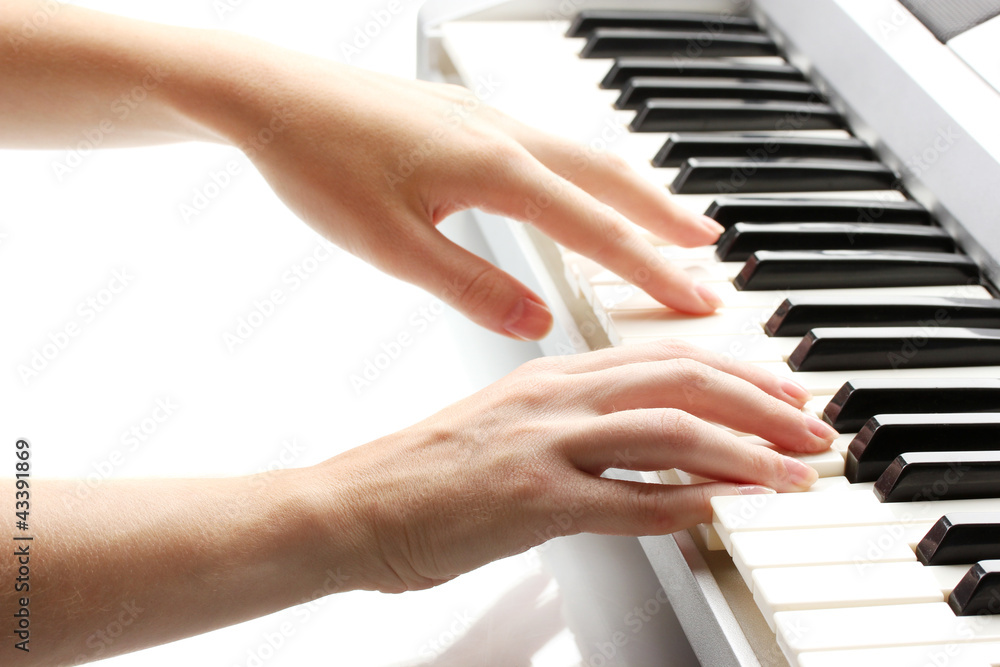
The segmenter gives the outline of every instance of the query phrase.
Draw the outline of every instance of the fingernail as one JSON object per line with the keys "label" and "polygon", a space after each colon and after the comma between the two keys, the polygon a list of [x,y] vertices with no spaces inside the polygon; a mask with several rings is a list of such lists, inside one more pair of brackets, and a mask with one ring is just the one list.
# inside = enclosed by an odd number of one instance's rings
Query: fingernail
{"label": "fingernail", "polygon": [[818,478],[818,474],[814,469],[798,460],[787,456],[784,459],[784,464],[790,481],[795,485],[801,487],[810,487]]}
{"label": "fingernail", "polygon": [[795,381],[786,379],[782,381],[781,386],[782,389],[786,395],[800,403],[804,403],[811,399],[812,397],[811,393],[804,387]]}
{"label": "fingernail", "polygon": [[838,436],[838,432],[828,424],[812,416],[805,415],[805,420],[809,431],[817,437],[823,440],[832,440]]}
{"label": "fingernail", "polygon": [[543,305],[529,298],[521,298],[509,312],[505,318],[503,326],[504,330],[516,337],[526,340],[536,340],[544,336],[550,329],[552,325],[552,319],[551,312]]}
{"label": "fingernail", "polygon": [[776,494],[775,490],[767,487],[755,485],[743,485],[736,488],[738,495],[749,495],[772,494]]}
{"label": "fingernail", "polygon": [[700,284],[695,287],[695,291],[705,304],[714,309],[721,308],[724,304],[720,297],[709,287],[703,284]]}
{"label": "fingernail", "polygon": [[719,235],[725,231],[726,228],[713,219],[703,215],[700,219],[702,226],[707,230],[716,235]]}

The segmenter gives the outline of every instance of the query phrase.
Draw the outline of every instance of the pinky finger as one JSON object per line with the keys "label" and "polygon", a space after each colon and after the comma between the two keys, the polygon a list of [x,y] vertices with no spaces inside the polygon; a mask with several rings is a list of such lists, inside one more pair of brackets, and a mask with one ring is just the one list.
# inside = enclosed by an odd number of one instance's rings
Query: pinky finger
{"label": "pinky finger", "polygon": [[583,531],[601,534],[638,536],[667,534],[712,521],[711,497],[718,496],[773,494],[774,490],[767,487],[716,482],[690,485],[667,485],[598,478],[591,478],[585,501],[580,503],[587,509],[580,519],[580,526]]}

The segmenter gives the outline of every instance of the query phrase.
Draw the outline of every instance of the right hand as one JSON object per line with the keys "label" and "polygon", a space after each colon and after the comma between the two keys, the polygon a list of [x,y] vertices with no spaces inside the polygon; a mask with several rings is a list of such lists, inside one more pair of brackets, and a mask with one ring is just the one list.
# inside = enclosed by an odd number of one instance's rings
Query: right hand
{"label": "right hand", "polygon": [[[557,535],[584,532],[626,535],[665,534],[711,520],[711,496],[803,490],[816,480],[816,471],[767,447],[748,443],[709,422],[758,435],[787,451],[816,452],[828,448],[836,434],[832,428],[799,410],[809,395],[801,387],[754,367],[671,340],[565,357],[544,358],[530,362],[497,383],[414,426],[338,456],[311,470],[329,488],[338,490],[329,511],[350,514],[352,529],[338,529],[337,547],[349,541],[363,571],[364,587],[390,592],[427,588],[499,558],[517,553]],[[695,485],[641,484],[600,477],[610,467],[650,471],[677,468],[722,481]]]}

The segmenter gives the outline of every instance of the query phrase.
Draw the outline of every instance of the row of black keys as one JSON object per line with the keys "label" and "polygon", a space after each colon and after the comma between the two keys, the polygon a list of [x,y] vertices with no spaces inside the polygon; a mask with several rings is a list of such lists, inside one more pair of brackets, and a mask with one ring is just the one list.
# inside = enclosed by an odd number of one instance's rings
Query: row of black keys
{"label": "row of black keys", "polygon": [[[836,289],[979,284],[980,268],[970,257],[956,253],[952,239],[941,229],[931,226],[927,211],[914,202],[879,203],[841,200],[779,200],[718,198],[705,213],[727,227],[717,246],[716,256],[725,262],[749,257],[734,282],[742,290],[777,290]],[[913,297],[871,298],[860,304],[849,296],[807,299],[794,295],[779,307],[764,326],[769,336],[805,336],[788,361],[795,371],[857,370],[891,368],[897,352],[911,348],[905,363],[910,368],[1000,365],[1000,300]],[[836,221],[863,218],[880,222],[863,224]],[[937,252],[902,251],[911,246]],[[819,222],[787,223],[787,219],[805,219]],[[914,340],[922,341],[920,346],[906,345]],[[824,247],[828,250],[794,250]],[[860,247],[874,250],[845,250]]]}
{"label": "row of black keys", "polygon": [[785,199],[743,199],[736,197],[723,197],[715,200],[705,213],[727,228],[717,244],[716,257],[721,261],[747,261],[734,283],[741,290],[826,289],[972,284],[980,283],[980,268],[971,258],[957,252],[953,239],[947,232],[933,225],[927,210],[913,201],[883,202],[856,200]]}
{"label": "row of black keys", "polygon": [[[824,419],[840,432],[858,432],[848,447],[845,474],[851,483],[876,481],[876,495],[885,502],[991,497],[1000,497],[1000,379],[926,379],[920,380],[870,379],[849,381],[843,385],[824,410]],[[937,484],[944,478],[948,483]]]}
{"label": "row of black keys", "polygon": [[[696,59],[705,56],[736,55],[774,55],[773,43],[748,20],[732,17],[715,29],[711,23],[719,19],[707,16],[642,12],[585,12],[579,16],[568,34],[588,37],[583,57],[618,57],[601,85],[622,90],[616,107],[638,111],[630,127],[639,132],[749,131],[783,129],[837,129],[845,127],[844,121],[797,69],[787,64],[754,64]],[[673,192],[685,194],[718,192],[722,182],[733,192],[745,192],[890,189],[898,183],[893,171],[876,162],[868,145],[854,138],[841,139],[753,136],[722,136],[707,134],[674,134],[653,159],[655,167],[681,166],[681,171],[671,186]],[[706,41],[708,46],[693,53],[676,53],[674,41]],[[661,56],[658,60],[622,57],[636,53],[650,53]],[[733,51],[726,39],[746,44],[749,50]],[[750,173],[745,169],[748,155],[758,164]],[[757,51],[756,42],[767,43],[766,54]],[[735,35],[719,34],[736,29]],[[788,163],[801,158],[806,162]]]}
{"label": "row of black keys", "polygon": [[[846,474],[851,483],[876,480],[875,493],[882,502],[911,502],[1000,497],[1000,454],[995,443],[1000,431],[1000,416],[993,411],[1000,409],[1000,379],[966,380],[921,380],[905,382],[884,379],[847,382],[825,409],[824,418],[841,431],[860,430],[849,448]],[[1000,590],[1000,514],[980,512],[952,513],[941,517],[916,546],[916,556],[925,565],[945,565],[975,563],[947,600],[957,615],[995,613],[995,600]],[[940,451],[949,443],[957,440],[964,451]],[[947,413],[955,408],[985,412]]]}
{"label": "row of black keys", "polygon": [[[658,12],[581,12],[568,35],[588,38],[583,57],[619,57],[602,86],[623,89],[616,107],[637,110],[633,131],[738,130],[774,129],[781,118],[798,113],[800,129],[844,127],[841,119],[791,65],[754,65],[706,61],[621,58],[646,55],[723,56],[774,55],[778,49],[749,19]],[[1000,436],[1000,415],[967,413],[971,410],[996,410],[1000,404],[1000,380],[973,381],[857,382],[846,384],[827,407],[826,417],[839,431],[861,430],[848,449],[847,473],[852,482],[877,480],[874,492],[884,501],[1000,496],[1000,454],[992,443]],[[738,281],[746,289],[804,288],[799,274],[817,275],[816,260],[856,273],[888,258],[872,256],[860,265],[834,255],[769,256],[766,251],[816,248],[954,252],[954,244],[946,233],[931,226],[925,211],[909,203],[879,210],[879,221],[896,225],[861,226],[843,212],[865,208],[861,203],[734,202],[716,203],[708,213],[729,228],[718,244],[717,255],[723,262],[751,259]],[[729,181],[731,192],[799,191],[884,189],[896,185],[893,172],[875,162],[869,147],[859,140],[674,134],[654,158],[653,165],[682,167],[671,189],[679,193],[717,192],[719,183]],[[900,299],[882,303],[816,302],[795,298],[786,300],[765,326],[769,335],[808,335],[797,351],[799,365],[806,364],[825,348],[840,348],[851,367],[858,367],[856,343],[816,327],[915,326],[944,321],[953,327],[990,327],[1000,329],[1000,310],[990,301],[939,299]],[[1000,587],[1000,559],[1000,538],[1000,515],[967,514],[943,516],[918,545],[917,555],[926,565],[976,563],[948,599],[956,614],[974,614],[990,607]],[[958,269],[940,257],[902,256],[879,284],[913,284],[914,273],[954,271],[949,280],[966,281],[979,273],[960,259]],[[948,345],[943,338],[928,342],[933,357],[944,363]],[[955,328],[946,339],[966,358],[967,343]],[[900,330],[882,329],[882,342],[898,348]],[[959,437],[964,452],[940,452],[941,444]],[[806,163],[770,162],[774,157],[814,159]],[[754,171],[746,172],[746,157],[754,158]],[[964,410],[958,414],[918,414],[950,410]],[[834,224],[798,224],[804,219]],[[871,329],[865,343],[873,353]],[[962,363],[952,355],[943,365]],[[765,214],[758,225],[751,214]],[[927,278],[937,285],[942,276]]]}

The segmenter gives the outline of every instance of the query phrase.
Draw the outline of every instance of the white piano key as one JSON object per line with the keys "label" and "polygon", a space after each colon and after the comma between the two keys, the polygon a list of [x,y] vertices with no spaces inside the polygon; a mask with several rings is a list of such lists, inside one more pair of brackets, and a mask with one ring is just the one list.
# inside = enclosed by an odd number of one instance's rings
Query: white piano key
{"label": "white piano key", "polygon": [[860,567],[879,562],[916,562],[915,546],[933,525],[929,522],[909,525],[889,524],[874,526],[858,526],[812,529],[737,532],[731,535],[733,561],[750,589],[754,590],[751,576],[755,569],[817,565],[850,564]]}
{"label": "white piano key", "polygon": [[[738,275],[744,264],[743,262],[710,262],[706,260],[688,259],[668,260],[677,269],[683,271],[699,282],[718,283],[716,282],[729,283]],[[621,277],[609,270],[603,270],[590,277],[591,286],[619,284],[623,281]]]}
{"label": "white piano key", "polygon": [[891,647],[868,649],[840,650],[801,653],[798,657],[798,667],[843,667],[847,664],[851,667],[994,667],[1000,663],[1000,642],[975,642]]}
{"label": "white piano key", "polygon": [[762,327],[763,322],[762,315],[764,311],[753,309],[721,309],[714,314],[698,317],[676,312],[662,306],[654,310],[635,310],[613,311],[603,314],[610,326],[614,329],[617,338],[663,338],[666,330],[670,337],[686,336],[738,334],[766,336]]}
{"label": "white piano key", "polygon": [[793,379],[814,394],[828,394],[836,392],[845,382],[854,379],[883,379],[890,378],[895,380],[916,379],[936,379],[995,378],[1000,377],[1000,366],[980,366],[937,368],[903,368],[879,370],[803,372],[793,372],[787,363],[764,362],[758,365],[762,368],[782,377]]}
{"label": "white piano key", "polygon": [[871,491],[872,485],[868,483],[851,485],[860,492],[840,494],[780,494],[749,496],[719,496],[711,499],[714,514],[713,523],[727,549],[731,552],[730,534],[743,531],[796,529],[845,526],[861,526],[899,523],[904,525],[935,521],[947,512],[977,511],[1000,512],[1000,498],[971,499],[904,503],[880,503]]}
{"label": "white piano key", "polygon": [[[925,566],[918,562],[869,563],[864,567],[848,564],[767,568],[754,571],[752,575],[754,599],[770,627],[774,630],[774,614],[783,611],[912,604],[943,601],[968,570],[969,566]],[[942,579],[946,580],[947,593],[942,591]]]}
{"label": "white piano key", "polygon": [[818,418],[822,419],[826,406],[833,397],[833,394],[824,394],[817,396],[815,396],[807,402],[803,409],[807,413]]}
{"label": "white piano key", "polygon": [[775,616],[778,644],[791,664],[798,664],[798,656],[807,651],[824,651],[884,647],[1000,641],[1000,616],[957,617],[945,602],[917,604],[779,612]]}
{"label": "white piano key", "polygon": [[846,434],[840,434],[834,441],[830,448],[837,452],[846,459],[846,455],[850,444],[856,436],[856,433],[850,433]]}
{"label": "white piano key", "polygon": [[852,490],[850,482],[844,476],[834,476],[830,477],[821,477],[806,491],[810,493],[837,491],[847,491]]}
{"label": "white piano key", "polygon": [[[979,285],[939,286],[827,290],[765,291],[739,291],[730,283],[717,283],[712,286],[724,303],[724,309],[750,308],[770,311],[768,316],[776,310],[783,300],[793,295],[811,299],[834,298],[856,298],[860,304],[871,298],[919,296],[955,298],[969,298],[988,299],[992,297],[987,289]],[[619,283],[604,283],[593,287],[596,302],[603,309],[609,312],[631,310],[651,310],[666,308],[642,290],[619,279]],[[564,259],[567,263],[575,264],[579,255]],[[602,269],[598,268],[593,273],[597,273]]]}

